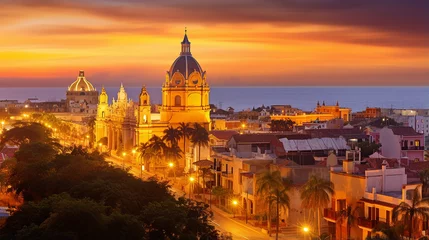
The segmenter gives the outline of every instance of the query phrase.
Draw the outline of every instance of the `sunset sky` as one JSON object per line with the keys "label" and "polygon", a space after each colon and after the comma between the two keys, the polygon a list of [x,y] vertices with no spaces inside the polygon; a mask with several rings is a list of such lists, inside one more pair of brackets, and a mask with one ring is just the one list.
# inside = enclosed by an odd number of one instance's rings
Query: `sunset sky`
{"label": "sunset sky", "polygon": [[52,86],[61,87],[69,84],[75,80],[79,70],[84,70],[88,79],[95,85],[115,86],[122,82],[128,86],[160,86],[165,78],[165,73],[179,54],[185,26],[187,27],[193,55],[207,72],[209,83],[213,86],[220,86],[357,85],[428,85],[429,78],[429,1],[423,0],[250,0],[158,0],[150,1],[128,0],[75,0],[71,1],[41,0],[0,0],[0,87],[19,86]]}

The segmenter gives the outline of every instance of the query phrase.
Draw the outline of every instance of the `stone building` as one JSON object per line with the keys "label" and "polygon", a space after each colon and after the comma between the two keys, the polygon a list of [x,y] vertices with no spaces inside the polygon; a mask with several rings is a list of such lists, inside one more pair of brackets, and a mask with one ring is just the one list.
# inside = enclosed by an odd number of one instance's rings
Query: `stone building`
{"label": "stone building", "polygon": [[95,88],[85,77],[83,70],[79,71],[79,75],[76,80],[69,86],[66,95],[66,111],[74,113],[82,113],[95,114],[97,109],[97,105],[99,92]]}

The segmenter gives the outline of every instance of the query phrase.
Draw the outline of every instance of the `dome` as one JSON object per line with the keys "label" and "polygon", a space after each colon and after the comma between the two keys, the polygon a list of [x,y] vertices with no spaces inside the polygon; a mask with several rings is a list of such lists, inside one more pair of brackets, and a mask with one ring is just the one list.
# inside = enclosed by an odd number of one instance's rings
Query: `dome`
{"label": "dome", "polygon": [[68,89],[68,91],[96,91],[96,90],[92,84],[88,81],[86,79],[84,75],[84,71],[81,70],[79,73],[79,76],[78,76],[76,81],[71,84]]}
{"label": "dome", "polygon": [[186,78],[184,79],[188,79],[189,75],[195,71],[199,72],[203,76],[203,72],[201,67],[195,58],[194,58],[190,55],[181,55],[175,60],[170,69],[170,78],[175,72],[179,72]]}

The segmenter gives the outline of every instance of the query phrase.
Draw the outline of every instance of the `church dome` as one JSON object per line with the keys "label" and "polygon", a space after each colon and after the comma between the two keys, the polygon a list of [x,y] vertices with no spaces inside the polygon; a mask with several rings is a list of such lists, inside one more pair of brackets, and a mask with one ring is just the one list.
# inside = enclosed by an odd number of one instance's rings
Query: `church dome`
{"label": "church dome", "polygon": [[180,55],[173,63],[169,71],[170,77],[171,78],[172,77],[174,73],[179,72],[183,75],[185,79],[188,79],[190,74],[191,74],[195,71],[197,71],[201,76],[203,75],[203,71],[200,65],[195,58],[193,58],[191,53],[190,48],[191,43],[189,42],[187,34],[185,29],[185,35],[183,40],[181,43],[181,51]]}
{"label": "church dome", "polygon": [[68,89],[68,91],[96,91],[96,90],[92,84],[88,81],[86,79],[84,75],[84,71],[81,70],[79,73],[79,76],[78,76],[76,81],[71,84]]}
{"label": "church dome", "polygon": [[189,75],[195,71],[199,72],[202,75],[203,72],[201,67],[195,58],[194,58],[190,55],[181,55],[175,60],[170,69],[170,74],[172,75],[177,72],[179,72],[186,78],[184,79],[188,79]]}

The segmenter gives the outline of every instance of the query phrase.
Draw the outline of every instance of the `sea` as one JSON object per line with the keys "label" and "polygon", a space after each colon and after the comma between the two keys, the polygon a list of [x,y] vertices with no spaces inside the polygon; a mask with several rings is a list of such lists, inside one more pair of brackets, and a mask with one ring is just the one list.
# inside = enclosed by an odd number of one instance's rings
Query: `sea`
{"label": "sea", "polygon": [[[249,109],[263,105],[267,106],[272,105],[289,105],[306,111],[310,111],[314,109],[318,101],[323,102],[327,105],[334,105],[338,101],[340,106],[351,108],[353,112],[364,110],[367,107],[375,107],[401,109],[429,109],[429,87],[211,87],[210,98],[210,102],[220,108],[225,109],[229,107],[233,107],[237,111]],[[53,87],[49,88],[44,87],[42,88],[0,88],[0,100],[6,99],[24,101],[29,98],[37,98],[41,101],[54,101],[65,99],[66,88]],[[152,103],[161,103],[161,87],[148,87]],[[137,102],[141,87],[124,87],[127,93],[129,98]],[[118,87],[105,87],[111,102],[113,97],[117,98]]]}

